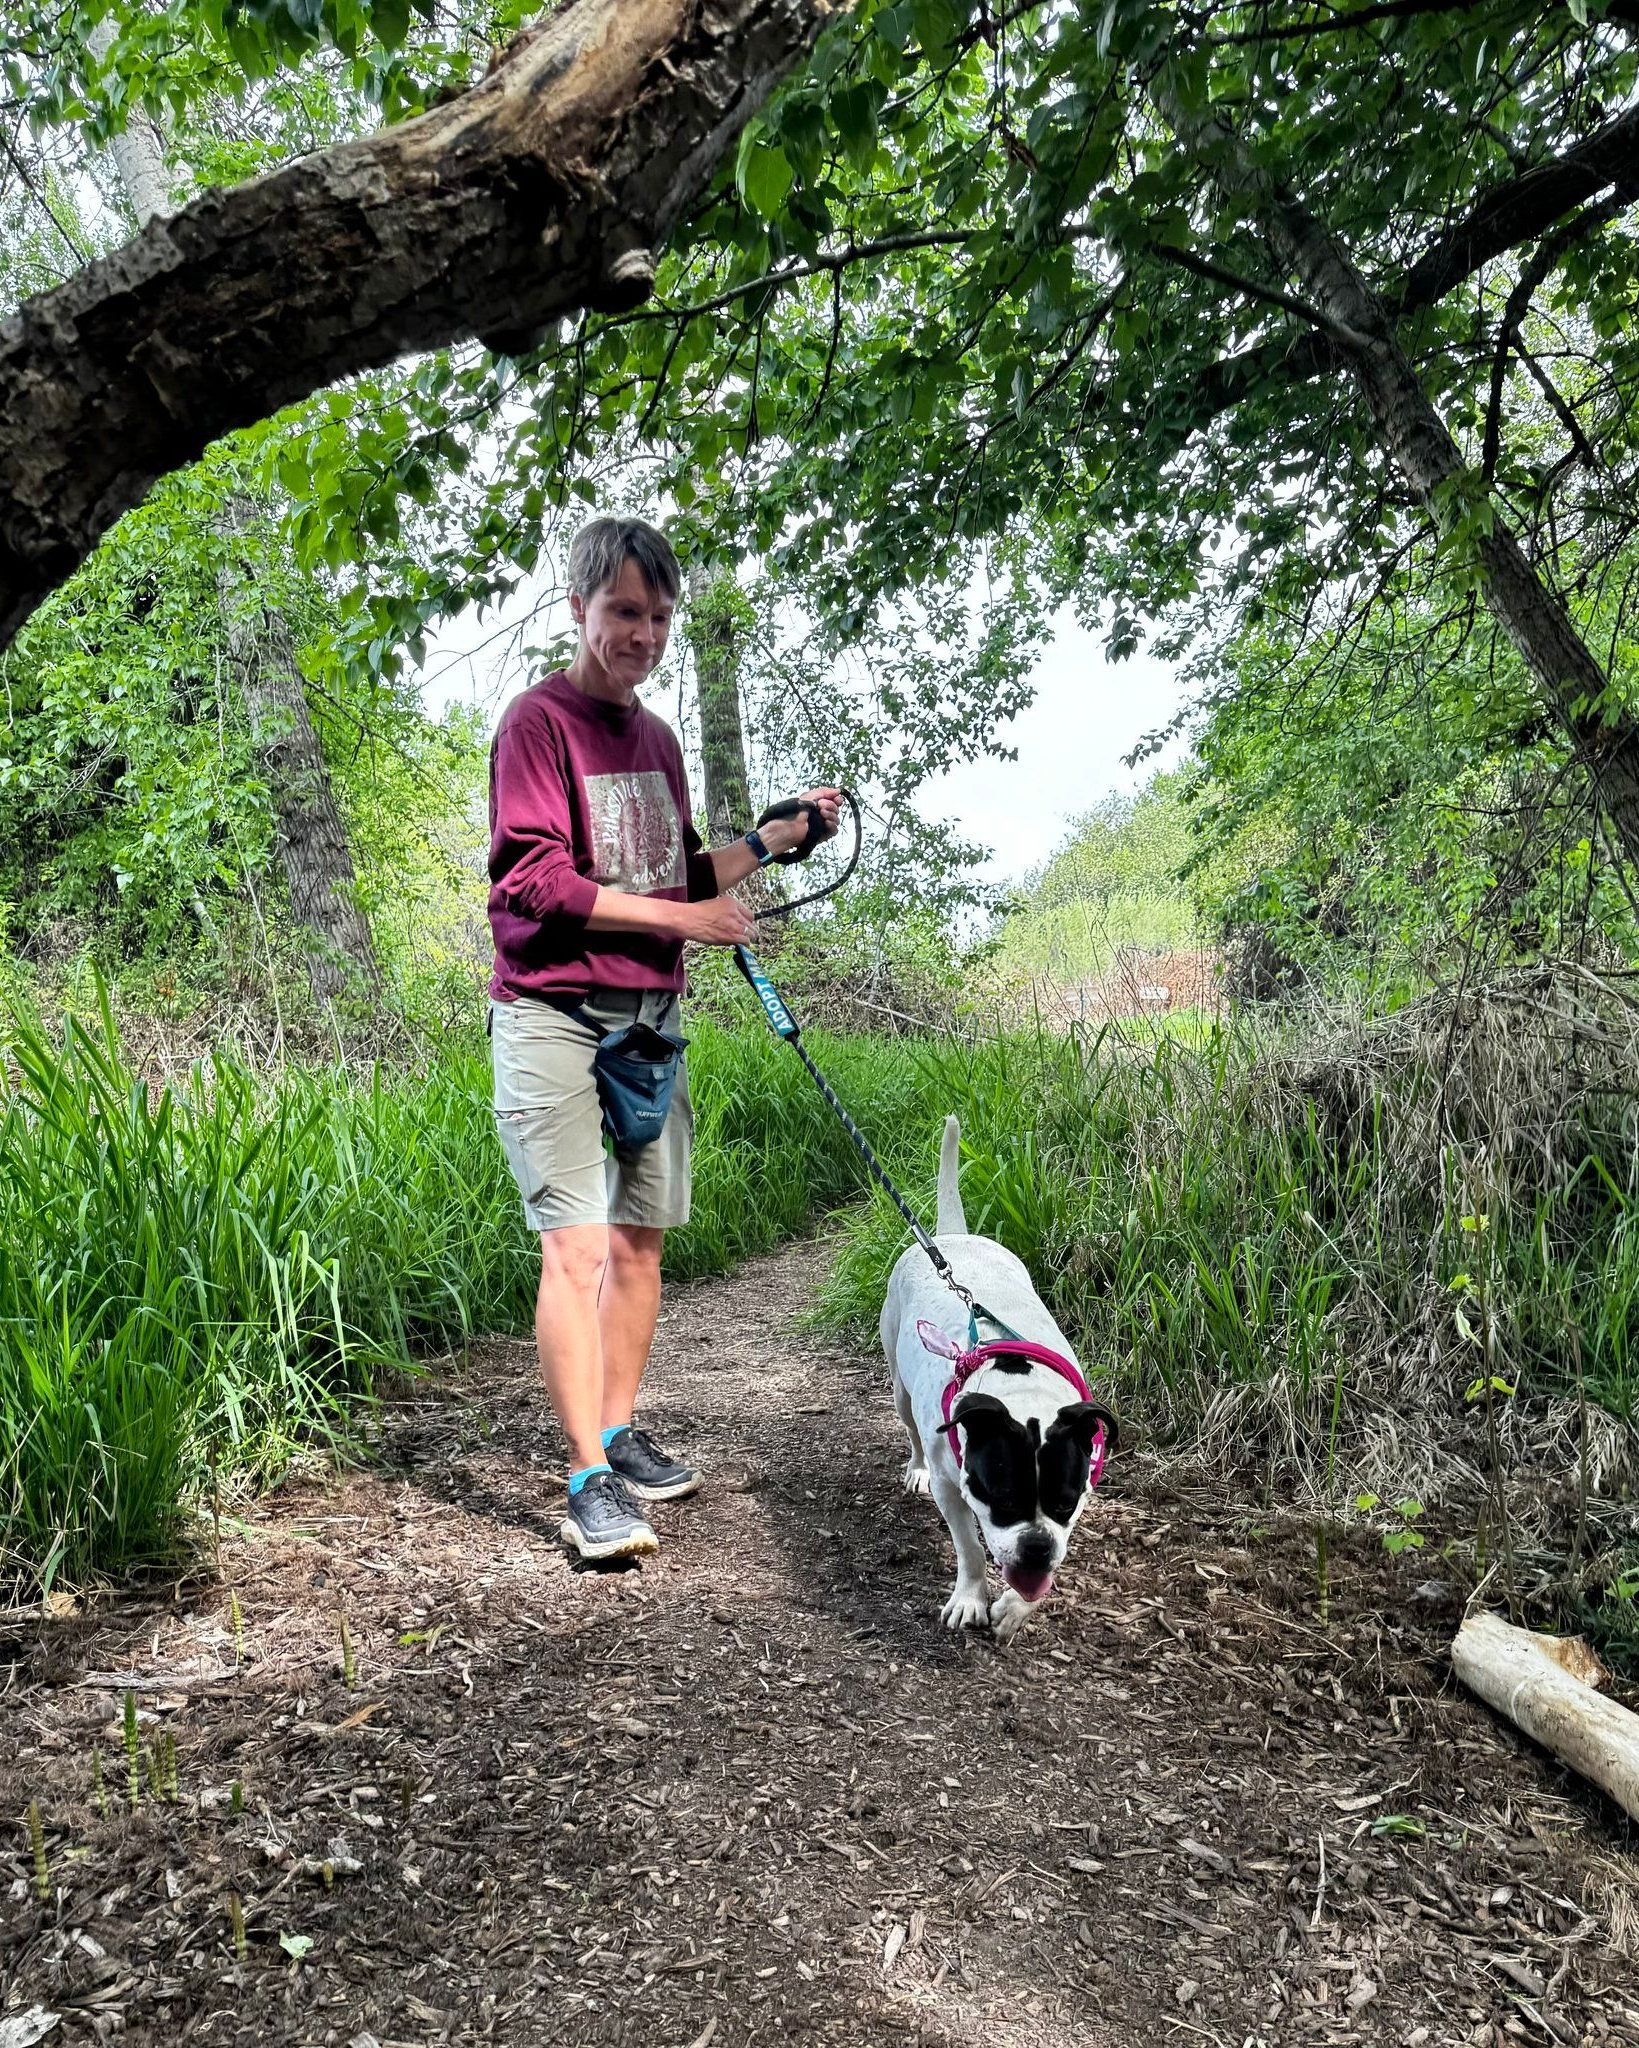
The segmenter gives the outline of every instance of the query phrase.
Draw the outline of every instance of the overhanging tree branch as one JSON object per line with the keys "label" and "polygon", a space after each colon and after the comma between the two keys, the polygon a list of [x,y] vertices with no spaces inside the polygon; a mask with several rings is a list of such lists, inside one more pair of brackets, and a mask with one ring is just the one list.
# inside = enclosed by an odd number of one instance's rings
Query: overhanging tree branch
{"label": "overhanging tree branch", "polygon": [[1212,178],[1257,222],[1282,268],[1302,283],[1316,307],[1363,340],[1342,350],[1343,363],[1368,407],[1379,443],[1413,488],[1439,530],[1459,533],[1479,572],[1487,605],[1511,639],[1607,808],[1627,859],[1639,864],[1639,726],[1611,696],[1608,679],[1586,644],[1561,596],[1538,576],[1480,479],[1467,466],[1395,335],[1390,311],[1370,289],[1342,246],[1292,194],[1280,186],[1215,116],[1199,114],[1179,100],[1164,69],[1147,88],[1158,111],[1184,143],[1211,167]]}
{"label": "overhanging tree branch", "polygon": [[486,80],[450,104],[373,137],[338,146],[227,192],[210,192],[0,323],[0,647],[157,477],[194,459],[216,437],[264,418],[339,378],[473,334],[509,354],[530,346],[551,323],[584,307],[621,311],[648,296],[658,251],[747,120],[840,8],[837,0],[573,0],[517,39]]}
{"label": "overhanging tree branch", "polygon": [[1334,322],[1310,305],[1283,291],[1251,279],[1192,251],[1172,244],[1154,244],[1151,251],[1157,256],[1207,280],[1223,284],[1228,288],[1259,303],[1264,303],[1289,314],[1321,333],[1342,340],[1359,340],[1337,328]]}
{"label": "overhanging tree branch", "polygon": [[1552,161],[1529,169],[1482,198],[1465,219],[1447,231],[1412,267],[1391,306],[1397,314],[1432,306],[1489,261],[1544,234],[1569,211],[1613,184],[1631,188],[1639,177],[1639,108],[1637,104]]}
{"label": "overhanging tree branch", "polygon": [[[1433,306],[1491,260],[1547,233],[1566,211],[1615,183],[1625,205],[1639,189],[1639,108],[1635,106],[1550,163],[1536,166],[1482,197],[1469,214],[1446,231],[1408,271],[1398,291],[1384,294],[1383,304],[1392,319]],[[1267,382],[1302,384],[1327,373],[1338,363],[1334,345],[1319,332],[1294,341],[1282,335],[1212,364],[1195,379],[1193,415],[1197,421],[1231,410]]]}

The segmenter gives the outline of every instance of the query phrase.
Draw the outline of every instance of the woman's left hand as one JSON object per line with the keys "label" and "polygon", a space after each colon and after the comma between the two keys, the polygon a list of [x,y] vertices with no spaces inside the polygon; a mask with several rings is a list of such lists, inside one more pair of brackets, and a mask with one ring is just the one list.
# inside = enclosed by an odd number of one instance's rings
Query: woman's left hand
{"label": "woman's left hand", "polygon": [[[774,819],[759,828],[760,835],[771,854],[781,854],[800,846],[808,835],[809,823],[807,812],[801,811],[791,818]],[[836,787],[820,787],[803,792],[799,801],[813,803],[818,807],[823,829],[822,838],[828,839],[835,836],[839,828],[841,793]]]}

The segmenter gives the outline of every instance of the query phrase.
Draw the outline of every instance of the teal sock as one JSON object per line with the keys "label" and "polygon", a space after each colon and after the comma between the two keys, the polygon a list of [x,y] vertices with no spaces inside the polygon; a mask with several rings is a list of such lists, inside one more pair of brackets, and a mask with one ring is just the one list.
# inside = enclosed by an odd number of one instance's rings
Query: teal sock
{"label": "teal sock", "polygon": [[603,1429],[600,1433],[600,1440],[603,1448],[607,1450],[613,1438],[622,1432],[631,1425],[614,1425]]}
{"label": "teal sock", "polygon": [[604,1461],[573,1470],[568,1478],[568,1491],[571,1496],[575,1495],[588,1480],[596,1474],[611,1471],[610,1466]]}

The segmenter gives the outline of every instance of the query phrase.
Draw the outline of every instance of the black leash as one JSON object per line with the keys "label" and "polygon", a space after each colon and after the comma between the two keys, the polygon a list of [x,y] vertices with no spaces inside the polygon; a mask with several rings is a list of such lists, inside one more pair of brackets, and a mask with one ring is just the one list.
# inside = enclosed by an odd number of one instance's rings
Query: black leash
{"label": "black leash", "polygon": [[[979,1323],[988,1322],[1028,1355],[1037,1348],[1021,1343],[1017,1332],[983,1305],[957,1278],[948,1260],[889,1174],[801,1040],[801,1028],[750,946],[736,945],[734,959],[756,995],[771,1029],[792,1047],[864,1161],[869,1173],[890,1199],[941,1279],[967,1309],[969,1354],[979,1345]],[[757,823],[809,813],[806,837],[796,848],[774,858],[784,865],[806,860],[823,838],[823,821],[817,804],[808,799],[789,799],[766,810]],[[855,833],[853,852],[841,874],[826,885],[791,902],[772,905],[754,914],[759,920],[778,917],[834,893],[851,875],[860,857],[862,830],[860,807],[851,790],[840,790],[852,813]],[[1120,1430],[1113,1412],[1093,1403],[1108,1430],[1098,1441],[1116,1447]],[[1103,1468],[1102,1448],[1090,1483],[1096,1485]],[[1005,1341],[996,1350],[1012,1349]],[[953,1430],[956,1425],[948,1420],[943,1426]]]}
{"label": "black leash", "polygon": [[745,945],[734,947],[734,959],[757,996],[765,1017],[776,1034],[790,1044],[862,1157],[870,1174],[891,1200],[936,1271],[968,1309],[969,1315],[988,1315],[956,1277],[948,1261],[889,1174],[801,1040],[801,1028],[754,953]]}
{"label": "black leash", "polygon": [[[840,874],[813,891],[791,900],[771,904],[753,913],[755,922],[778,918],[823,899],[840,889],[850,878],[859,862],[862,846],[862,817],[857,797],[845,786],[839,793],[849,807],[852,817],[854,836],[851,854]],[[807,825],[805,837],[797,846],[773,857],[775,864],[792,865],[806,861],[824,839],[823,817],[816,802],[804,798],[790,798],[768,807],[756,821],[758,829],[766,823],[805,814]]]}
{"label": "black leash", "polygon": [[[872,1177],[891,1200],[936,1271],[968,1309],[970,1317],[987,1314],[956,1277],[949,1263],[801,1041],[801,1028],[750,946],[736,945],[734,959],[756,995],[771,1029],[792,1047],[862,1157]],[[815,891],[790,901],[770,905],[754,913],[757,921],[780,917],[832,894],[848,880],[860,860],[863,820],[855,793],[845,788],[840,792],[852,812],[855,845],[842,873]],[[768,808],[756,823],[808,814],[808,831],[797,847],[774,857],[781,865],[805,861],[823,839],[823,821],[817,803],[793,797]]]}

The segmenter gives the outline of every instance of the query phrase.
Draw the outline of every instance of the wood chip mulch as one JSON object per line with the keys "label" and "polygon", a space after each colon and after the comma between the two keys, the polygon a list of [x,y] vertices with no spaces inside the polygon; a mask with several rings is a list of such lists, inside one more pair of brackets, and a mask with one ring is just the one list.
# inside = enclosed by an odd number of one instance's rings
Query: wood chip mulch
{"label": "wood chip mulch", "polygon": [[[664,1553],[640,1570],[573,1570],[556,1542],[564,1462],[525,1344],[496,1339],[431,1374],[386,1413],[380,1467],[293,1482],[224,1526],[218,1575],[98,1599],[75,1615],[10,1618],[0,1640],[0,2048],[91,2042],[706,2048],[917,2041],[966,2048],[1170,2044],[1639,2042],[1639,1831],[1456,1688],[1443,1658],[1458,1612],[1431,1553],[1390,1560],[1368,1535],[1332,1549],[1323,1617],[1310,1530],[1271,1506],[1181,1490],[1138,1460],[1116,1461],[1050,1601],[1007,1652],[939,1626],[951,1565],[937,1513],[898,1489],[904,1453],[881,1361],[845,1354],[798,1327],[824,1254],[807,1246],[667,1297],[645,1419],[709,1472],[703,1496],[656,1511]],[[130,1810],[121,1711],[128,1686],[140,1711],[140,1797]],[[29,1804],[39,1811],[48,1896],[39,1897]]]}

